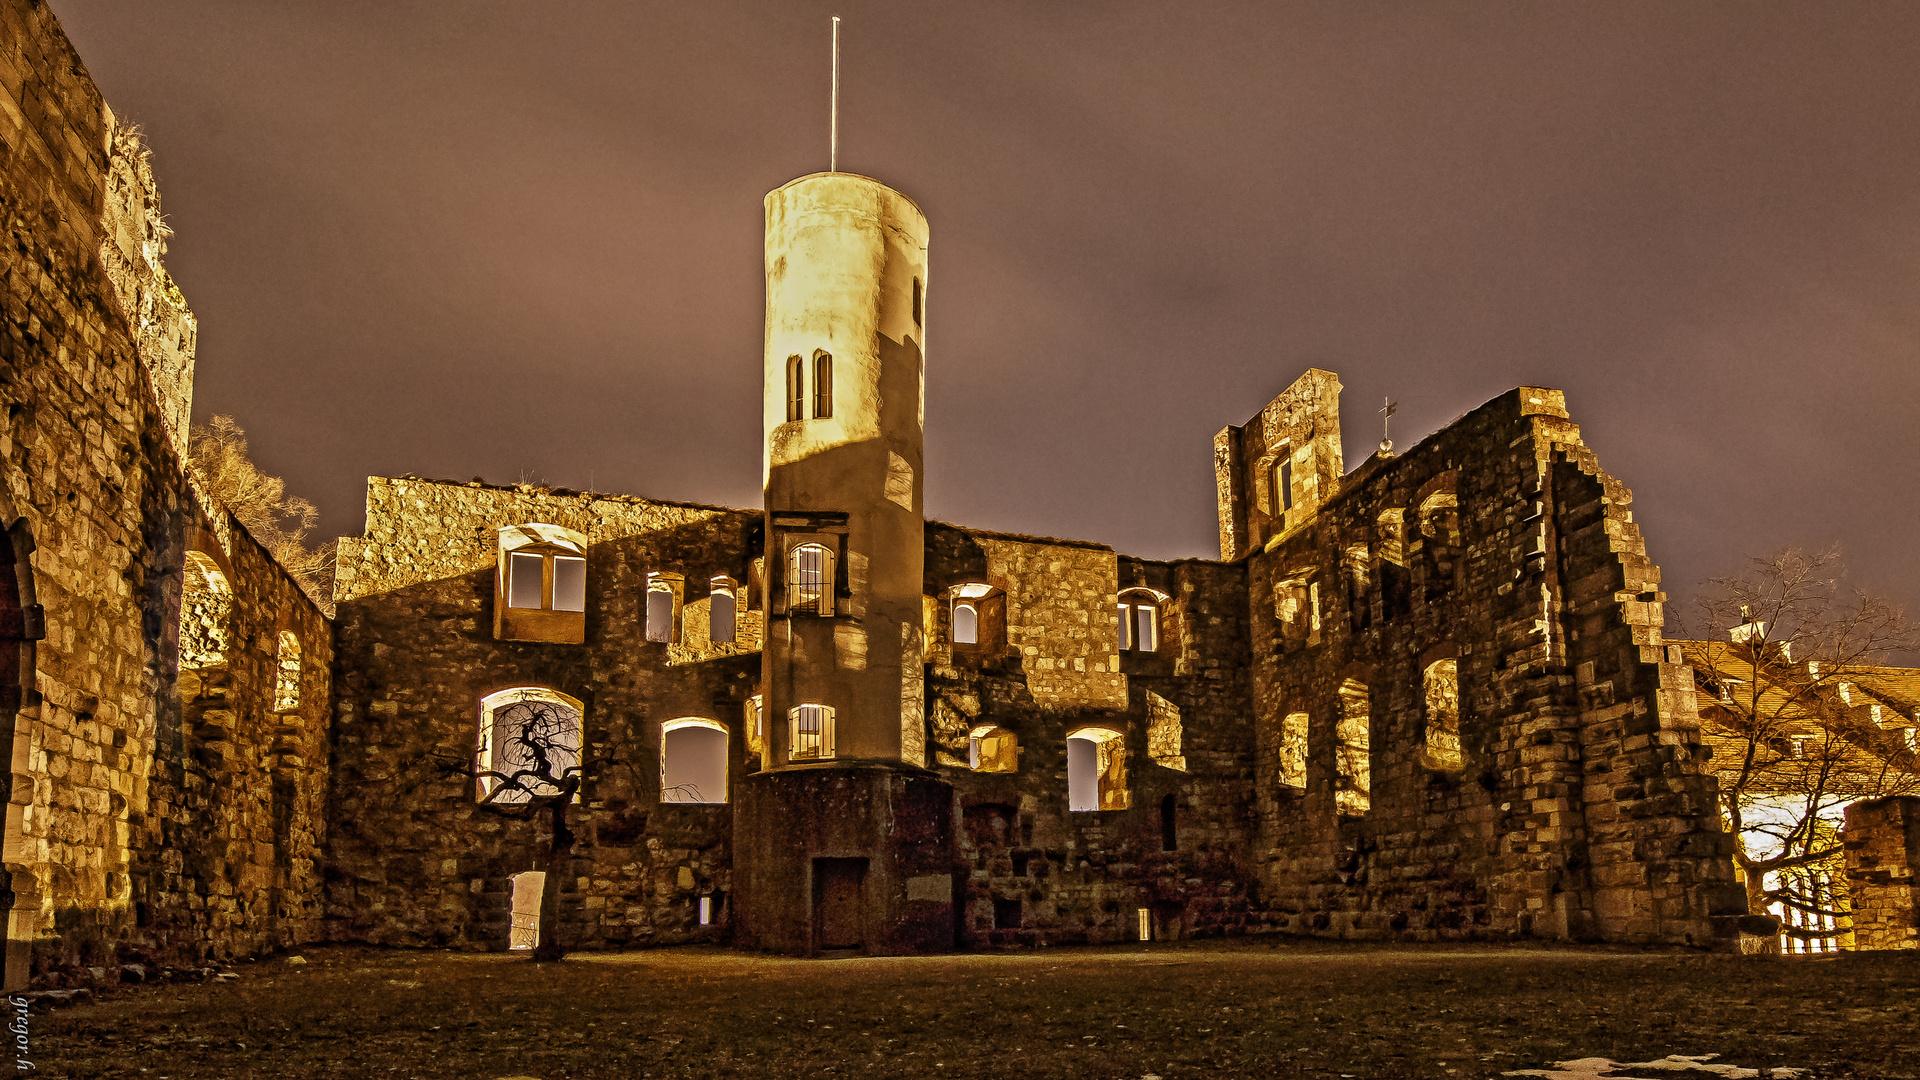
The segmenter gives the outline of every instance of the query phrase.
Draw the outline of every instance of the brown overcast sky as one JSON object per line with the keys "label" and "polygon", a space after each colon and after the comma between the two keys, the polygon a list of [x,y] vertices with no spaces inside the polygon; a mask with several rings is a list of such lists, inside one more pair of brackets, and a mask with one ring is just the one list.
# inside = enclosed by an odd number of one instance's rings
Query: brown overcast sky
{"label": "brown overcast sky", "polygon": [[1152,558],[1217,554],[1209,447],[1312,364],[1343,376],[1347,462],[1357,465],[1376,443],[1382,395],[1400,400],[1394,435],[1402,446],[1521,382],[1563,387],[1591,446],[1637,493],[1636,514],[1677,598],[1752,552],[1840,541],[1858,580],[1920,607],[1920,4],[1906,3],[748,3],[51,0],[112,107],[148,130],[174,239],[168,263],[201,321],[196,416],[235,414],[263,464],[321,505],[327,533],[358,532],[367,473],[546,482],[745,507],[758,505],[762,194],[826,164],[828,15],[843,15],[842,165],[910,193],[930,217],[928,514],[980,527],[1089,538]]}

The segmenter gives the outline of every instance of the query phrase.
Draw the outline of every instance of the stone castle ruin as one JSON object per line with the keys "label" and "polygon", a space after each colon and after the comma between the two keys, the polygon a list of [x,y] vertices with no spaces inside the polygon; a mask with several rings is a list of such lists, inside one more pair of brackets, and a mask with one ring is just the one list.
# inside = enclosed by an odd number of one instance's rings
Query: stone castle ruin
{"label": "stone castle ruin", "polygon": [[[196,324],[161,261],[167,239],[144,147],[108,110],[42,1],[0,0],[0,210],[5,213],[0,452],[0,741],[13,749],[4,780],[8,983],[118,954],[186,964],[325,941],[505,950],[556,933],[577,949],[711,941],[805,956],[842,950],[890,953],[1269,932],[1430,941],[1519,937],[1731,949],[1751,921],[1718,817],[1691,668],[1662,635],[1662,594],[1621,483],[1601,468],[1555,389],[1517,387],[1400,453],[1343,462],[1336,374],[1314,368],[1214,443],[1220,558],[1148,561],[1093,543],[997,533],[925,520],[922,499],[929,224],[909,198],[869,178],[832,172],[797,179],[766,197],[765,505],[746,510],[522,485],[371,477],[365,535],[341,541],[331,617],[182,468]],[[585,770],[566,856],[547,864],[543,824],[491,813],[523,727],[538,715]],[[561,877],[546,912],[535,900],[547,873]]]}

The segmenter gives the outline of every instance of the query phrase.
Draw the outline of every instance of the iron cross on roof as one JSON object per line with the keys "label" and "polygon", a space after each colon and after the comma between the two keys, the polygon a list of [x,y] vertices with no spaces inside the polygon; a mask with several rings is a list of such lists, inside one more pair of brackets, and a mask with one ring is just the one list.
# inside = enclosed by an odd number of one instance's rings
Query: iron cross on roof
{"label": "iron cross on roof", "polygon": [[1390,454],[1393,449],[1393,444],[1390,438],[1390,423],[1391,417],[1397,410],[1397,403],[1388,398],[1383,398],[1384,404],[1381,410],[1383,417],[1383,438],[1380,445],[1381,454]]}

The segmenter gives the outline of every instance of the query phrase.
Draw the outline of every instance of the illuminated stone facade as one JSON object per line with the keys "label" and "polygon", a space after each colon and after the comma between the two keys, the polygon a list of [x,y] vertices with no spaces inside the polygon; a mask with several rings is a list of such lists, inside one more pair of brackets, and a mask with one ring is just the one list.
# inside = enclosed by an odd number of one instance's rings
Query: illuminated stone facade
{"label": "illuminated stone facade", "polygon": [[921,490],[929,227],[909,199],[867,178],[825,173],[788,184],[767,198],[766,505],[736,509],[533,487],[404,478],[369,480],[366,534],[342,541],[331,623],[228,515],[195,490],[179,464],[197,326],[159,260],[166,241],[143,149],[111,116],[42,3],[3,0],[5,242],[0,514],[0,739],[13,747],[5,841],[11,986],[119,955],[186,963],[325,940],[506,949],[518,875],[537,868],[544,826],[491,812],[473,764],[488,757],[500,701],[549,701],[576,714],[588,769],[552,932],[582,948],[708,941],[806,954],[845,948],[892,952],[1269,932],[1427,940],[1535,938],[1732,947],[1744,911],[1700,744],[1691,673],[1661,638],[1663,596],[1620,483],[1599,468],[1556,390],[1516,388],[1409,448],[1344,468],[1335,373],[1311,368],[1251,420],[1214,437],[1221,558],[1150,562],[1095,543],[993,533],[924,519]]}

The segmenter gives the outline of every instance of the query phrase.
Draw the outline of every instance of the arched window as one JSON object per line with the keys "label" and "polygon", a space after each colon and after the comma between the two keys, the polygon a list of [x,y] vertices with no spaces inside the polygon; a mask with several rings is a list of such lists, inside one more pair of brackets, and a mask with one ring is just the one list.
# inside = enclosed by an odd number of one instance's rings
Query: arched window
{"label": "arched window", "polygon": [[957,601],[953,609],[953,642],[957,644],[977,644],[979,613],[972,601]]}
{"label": "arched window", "polygon": [[1005,598],[1003,593],[990,584],[979,582],[955,584],[947,590],[950,617],[949,640],[954,646],[967,646],[968,655],[991,655],[1004,645],[1005,631]]}
{"label": "arched window", "polygon": [[805,377],[803,361],[799,355],[792,355],[787,362],[786,381],[787,418],[789,422],[798,421],[804,418],[805,394]]}
{"label": "arched window", "polygon": [[297,635],[289,630],[283,630],[277,636],[278,646],[276,662],[276,678],[274,712],[293,712],[299,707],[302,675],[302,649]]}
{"label": "arched window", "polygon": [[1067,740],[1068,788],[1069,810],[1076,811],[1127,809],[1130,802],[1126,785],[1124,736],[1119,732],[1101,727],[1085,727],[1070,733]]}
{"label": "arched window", "polygon": [[233,596],[228,580],[212,556],[202,551],[192,550],[186,552],[180,614],[180,666],[184,668],[209,668],[226,664]]}
{"label": "arched window", "polygon": [[831,707],[817,704],[802,704],[790,710],[790,734],[788,759],[792,761],[829,759],[834,757],[834,716]]}
{"label": "arched window", "polygon": [[968,765],[976,772],[1012,773],[1018,770],[1018,739],[1014,733],[1002,727],[987,725],[971,729],[968,744]]}
{"label": "arched window", "polygon": [[547,523],[527,523],[499,529],[496,601],[496,636],[504,639],[572,643],[583,643],[586,575],[585,537],[575,530]]}
{"label": "arched window", "polygon": [[1432,663],[1425,671],[1423,681],[1425,708],[1422,752],[1424,762],[1428,768],[1458,769],[1463,765],[1459,727],[1460,712],[1457,659],[1447,658]]}
{"label": "arched window", "polygon": [[701,718],[682,718],[666,722],[662,729],[661,756],[661,797],[663,802],[722,803],[727,802],[727,772],[728,730],[724,724]]}
{"label": "arched window", "polygon": [[671,643],[680,640],[678,618],[682,601],[681,591],[685,581],[679,574],[657,571],[648,573],[648,579],[645,635],[648,641]]}
{"label": "arched window", "polygon": [[709,640],[717,645],[735,642],[738,607],[738,586],[729,576],[716,576],[710,580]]}
{"label": "arched window", "polygon": [[1119,596],[1119,646],[1121,650],[1150,653],[1158,651],[1160,642],[1161,604],[1168,596],[1149,589],[1140,588],[1124,591]]}
{"label": "arched window", "polygon": [[482,699],[476,759],[478,801],[504,804],[529,802],[532,798],[560,794],[560,783],[578,780],[580,768],[582,706],[577,700],[544,687],[521,687],[497,692]]}
{"label": "arched window", "polygon": [[834,554],[822,544],[809,543],[794,547],[789,555],[788,608],[790,614],[803,615],[831,616],[834,612],[833,596],[835,576]]}
{"label": "arched window", "polygon": [[824,418],[833,416],[833,361],[831,355],[823,351],[816,351],[813,362],[814,392],[813,396],[814,404],[813,417]]}

